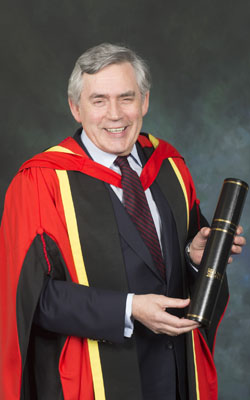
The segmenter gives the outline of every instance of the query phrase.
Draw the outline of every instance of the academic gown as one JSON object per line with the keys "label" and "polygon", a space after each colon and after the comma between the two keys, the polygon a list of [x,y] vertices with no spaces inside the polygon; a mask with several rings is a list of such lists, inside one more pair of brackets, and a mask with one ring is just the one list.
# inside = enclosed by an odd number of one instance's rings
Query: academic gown
{"label": "academic gown", "polygon": [[[156,383],[155,362],[159,368],[159,400],[167,365],[161,358],[163,346],[167,351],[170,365],[176,365],[177,371],[174,381],[181,381],[183,356],[187,365],[189,399],[217,399],[217,378],[212,355],[216,330],[225,308],[227,300],[226,279],[210,331],[198,329],[187,335],[175,338],[154,335],[140,324],[135,323],[135,333],[132,339],[123,339],[125,301],[128,292],[166,294],[173,297],[189,295],[184,249],[186,242],[196,234],[203,222],[191,177],[182,157],[171,145],[150,135],[141,134],[137,140],[147,160],[140,178],[145,191],[150,186],[163,220],[164,252],[167,273],[166,282],[159,277],[145,246],[140,245],[140,239],[135,229],[130,229],[126,212],[106,184],[112,184],[121,187],[121,176],[91,160],[73,138],[68,138],[59,145],[35,157],[23,165],[7,192],[0,237],[2,274],[0,303],[1,319],[0,398],[4,400],[25,399],[97,399],[141,399],[150,389],[150,376]],[[55,305],[49,331],[33,323],[41,293],[52,285],[55,281],[59,282],[58,298],[64,305],[65,318],[71,315],[65,329]],[[78,294],[80,305],[82,296],[89,301],[82,301],[81,310],[85,318],[79,317],[79,307],[67,314],[67,306],[72,303],[65,285],[72,285]],[[164,201],[168,206],[164,212]],[[108,312],[112,303],[112,313]]]}

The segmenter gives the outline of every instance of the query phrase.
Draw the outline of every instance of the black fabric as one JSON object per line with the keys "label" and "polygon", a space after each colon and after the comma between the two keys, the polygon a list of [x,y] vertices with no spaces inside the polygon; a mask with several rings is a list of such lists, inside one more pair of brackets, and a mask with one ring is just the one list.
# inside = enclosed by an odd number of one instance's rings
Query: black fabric
{"label": "black fabric", "polygon": [[91,157],[83,144],[82,140],[81,139],[82,128],[78,128],[73,137],[76,142],[80,145],[88,155],[91,159]]}
{"label": "black fabric", "polygon": [[[208,228],[209,224],[208,222],[201,212],[200,209],[199,205],[197,205],[196,202],[190,212],[190,221],[188,233],[188,241],[192,239],[196,235],[197,231],[197,229],[207,226]],[[199,213],[200,219],[198,222],[197,215],[197,210]]]}
{"label": "black fabric", "polygon": [[203,329],[200,331],[204,334],[203,335],[207,341],[208,344],[211,352],[213,352],[214,348],[214,340],[216,333],[217,328],[221,318],[227,305],[228,299],[228,291],[229,293],[227,276],[225,274],[223,280],[220,290],[214,313],[212,317],[211,325],[209,329]]}
{"label": "black fabric", "polygon": [[[66,337],[48,332],[31,325],[38,301],[44,285],[47,279],[48,267],[44,256],[42,239],[38,234],[33,241],[25,258],[20,276],[17,292],[17,319],[18,333],[22,358],[23,372],[22,378],[21,395],[21,400],[46,400],[63,399],[62,390],[58,369],[58,363],[61,351],[65,341]],[[48,235],[43,234],[47,249],[51,256],[52,268],[51,275],[57,279],[69,279],[68,273],[64,265],[57,247]]]}

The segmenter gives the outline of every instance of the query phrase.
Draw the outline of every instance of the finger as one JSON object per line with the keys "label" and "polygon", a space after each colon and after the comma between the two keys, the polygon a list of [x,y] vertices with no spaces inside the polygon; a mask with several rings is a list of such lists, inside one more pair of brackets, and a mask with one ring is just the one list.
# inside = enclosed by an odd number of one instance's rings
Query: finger
{"label": "finger", "polygon": [[240,246],[233,245],[231,249],[231,253],[234,254],[240,254],[242,251],[242,247]]}
{"label": "finger", "polygon": [[187,327],[179,329],[176,329],[178,330],[171,335],[170,333],[170,336],[180,336],[178,335],[183,334],[191,331],[195,329],[199,328],[199,325],[198,325],[194,327]]}
{"label": "finger", "polygon": [[198,328],[201,325],[195,321],[184,319],[179,319],[178,317],[170,316],[173,318],[169,318],[168,322],[165,325],[164,323],[160,325],[160,331],[163,333],[168,334],[172,336],[176,336],[190,331]]}
{"label": "finger", "polygon": [[243,227],[240,225],[237,227],[236,234],[239,235],[243,234]]}
{"label": "finger", "polygon": [[178,333],[178,329],[179,330],[186,328],[190,328],[193,329],[199,326],[199,325],[200,324],[195,321],[188,319],[184,318],[180,318],[171,314],[165,313],[162,315],[161,324],[167,328],[169,328],[175,332]]}
{"label": "finger", "polygon": [[164,306],[166,309],[169,308],[184,308],[188,306],[190,302],[190,299],[186,298],[188,299],[171,298],[167,297],[164,302]]}
{"label": "finger", "polygon": [[235,245],[244,246],[246,243],[246,241],[245,237],[241,236],[238,236],[238,235],[234,237],[234,243]]}

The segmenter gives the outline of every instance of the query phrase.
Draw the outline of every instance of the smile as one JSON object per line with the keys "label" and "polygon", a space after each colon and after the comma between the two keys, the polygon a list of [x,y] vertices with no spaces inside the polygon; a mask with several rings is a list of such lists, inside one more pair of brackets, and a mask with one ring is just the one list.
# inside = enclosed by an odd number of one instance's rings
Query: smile
{"label": "smile", "polygon": [[126,128],[127,127],[124,127],[120,128],[106,128],[107,131],[111,133],[119,133],[123,132]]}

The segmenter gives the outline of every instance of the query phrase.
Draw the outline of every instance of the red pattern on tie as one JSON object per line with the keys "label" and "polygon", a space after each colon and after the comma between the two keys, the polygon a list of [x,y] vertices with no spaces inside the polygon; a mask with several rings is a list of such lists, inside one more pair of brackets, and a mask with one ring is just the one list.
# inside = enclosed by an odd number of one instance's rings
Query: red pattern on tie
{"label": "red pattern on tie", "polygon": [[162,257],[162,255],[158,237],[155,226],[145,194],[138,175],[130,166],[126,156],[118,156],[114,163],[119,166],[122,174],[123,201],[126,209],[141,235],[151,254],[155,264],[164,280],[165,278],[165,266]]}

